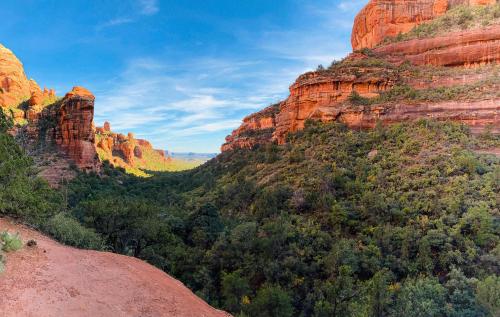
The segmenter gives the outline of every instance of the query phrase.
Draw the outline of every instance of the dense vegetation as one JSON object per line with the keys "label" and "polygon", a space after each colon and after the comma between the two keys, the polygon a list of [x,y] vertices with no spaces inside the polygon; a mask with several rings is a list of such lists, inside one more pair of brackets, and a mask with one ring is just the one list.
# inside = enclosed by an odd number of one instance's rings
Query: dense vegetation
{"label": "dense vegetation", "polygon": [[51,233],[54,237],[58,238],[75,246],[97,248],[102,247],[102,242],[99,236],[92,231],[80,225],[75,219],[70,216],[65,203],[65,195],[50,188],[46,181],[38,177],[32,159],[24,154],[23,150],[18,146],[13,137],[6,133],[13,125],[13,121],[0,110],[0,215],[7,215],[26,222],[38,229]]}
{"label": "dense vegetation", "polygon": [[159,173],[147,179],[136,178],[106,165],[103,177],[82,174],[60,192],[50,190],[44,182],[33,176],[29,161],[5,133],[0,134],[0,162],[0,213],[16,216],[36,225],[66,243],[82,247],[101,248],[142,258],[172,274],[210,303],[240,316],[497,316],[500,308],[500,275],[499,214],[500,171],[499,158],[476,154],[472,149],[499,145],[499,138],[486,134],[476,138],[469,135],[467,128],[457,124],[420,121],[367,131],[352,131],[341,125],[309,123],[305,130],[290,136],[288,145],[268,145],[252,150],[242,150],[225,153],[195,170],[176,173]]}
{"label": "dense vegetation", "polygon": [[140,257],[174,275],[212,304],[237,314],[253,316],[494,316],[498,311],[498,291],[492,292],[499,287],[499,204],[500,170],[498,157],[475,155],[471,147],[498,145],[498,138],[486,135],[478,139],[469,136],[466,128],[457,124],[423,121],[363,132],[349,130],[337,124],[310,124],[306,130],[292,136],[286,146],[267,145],[252,151],[243,150],[223,154],[196,170],[174,174],[160,174],[145,181],[129,177],[109,168],[105,178],[81,175],[69,188],[69,204],[75,216],[86,226],[94,229],[103,236],[111,250]]}

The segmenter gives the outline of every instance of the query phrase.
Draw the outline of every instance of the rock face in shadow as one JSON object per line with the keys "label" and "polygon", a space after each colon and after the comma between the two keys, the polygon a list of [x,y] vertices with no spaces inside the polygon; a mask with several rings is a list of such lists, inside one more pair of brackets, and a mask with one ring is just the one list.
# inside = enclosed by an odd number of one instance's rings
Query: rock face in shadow
{"label": "rock face in shadow", "polygon": [[24,242],[33,239],[38,243],[34,248],[26,246],[21,250],[9,254],[5,272],[0,275],[0,300],[0,316],[7,317],[36,316],[41,317],[64,316],[82,316],[105,317],[115,316],[188,317],[198,316],[211,317],[231,317],[227,313],[214,309],[195,295],[181,283],[160,270],[136,258],[104,252],[80,250],[64,246],[33,230],[0,217],[0,229],[19,233]]}

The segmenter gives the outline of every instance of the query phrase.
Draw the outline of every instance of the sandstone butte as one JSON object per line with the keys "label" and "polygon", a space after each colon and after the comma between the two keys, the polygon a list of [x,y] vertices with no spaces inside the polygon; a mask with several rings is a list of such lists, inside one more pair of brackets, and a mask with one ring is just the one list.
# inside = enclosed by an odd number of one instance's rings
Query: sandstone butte
{"label": "sandstone butte", "polygon": [[0,230],[19,233],[24,242],[33,239],[38,243],[35,247],[24,246],[21,250],[9,254],[6,269],[0,276],[0,317],[10,317],[35,316],[39,317],[64,316],[77,316],[108,317],[112,316],[191,317],[229,317],[227,313],[214,309],[195,295],[181,283],[160,270],[136,258],[105,252],[81,250],[61,245],[53,240],[31,229],[6,219],[0,219]]}
{"label": "sandstone butte", "polygon": [[[288,133],[303,129],[306,120],[335,121],[341,122],[352,128],[373,128],[377,123],[388,124],[423,118],[458,121],[470,126],[472,132],[478,133],[488,130],[494,133],[500,133],[500,81],[497,75],[500,63],[500,23],[496,22],[490,26],[453,31],[433,37],[414,39],[382,45],[384,38],[407,32],[419,24],[424,23],[444,14],[455,5],[495,5],[496,1],[486,0],[371,0],[355,19],[352,36],[353,52],[341,62],[327,69],[309,72],[300,76],[290,87],[290,95],[286,100],[244,118],[241,126],[226,138],[226,142],[220,149],[226,151],[238,148],[251,148],[256,145],[268,142],[284,143]],[[401,86],[417,90],[440,89],[458,87],[469,87],[469,93],[452,99],[420,100],[388,100],[366,106],[354,105],[350,98],[354,92],[365,98],[373,98]]]}

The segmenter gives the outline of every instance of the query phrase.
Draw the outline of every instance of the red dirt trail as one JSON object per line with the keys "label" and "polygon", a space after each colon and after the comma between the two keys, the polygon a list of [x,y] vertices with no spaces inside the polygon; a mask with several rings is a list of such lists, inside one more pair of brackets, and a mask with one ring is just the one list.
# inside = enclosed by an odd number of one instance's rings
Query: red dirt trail
{"label": "red dirt trail", "polygon": [[5,272],[0,274],[0,317],[70,317],[74,316],[105,317],[135,316],[218,317],[229,317],[229,314],[215,309],[196,296],[180,282],[169,276],[162,271],[138,259],[112,253],[82,250],[64,246],[38,232],[7,219],[0,219],[0,231],[7,230],[12,233],[19,232],[24,243],[30,239],[37,240],[37,246],[32,248],[25,246],[19,251],[8,253]]}

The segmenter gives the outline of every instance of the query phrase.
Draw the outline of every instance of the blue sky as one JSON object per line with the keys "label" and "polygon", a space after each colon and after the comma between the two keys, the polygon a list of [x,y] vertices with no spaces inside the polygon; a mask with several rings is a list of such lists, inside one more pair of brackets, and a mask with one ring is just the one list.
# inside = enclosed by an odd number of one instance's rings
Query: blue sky
{"label": "blue sky", "polygon": [[226,135],[239,125],[243,117],[287,97],[289,86],[301,73],[343,57],[350,52],[350,34],[354,16],[368,0],[101,0],[15,0],[2,2],[2,27],[0,31],[0,42],[14,51],[24,64],[27,74],[41,85],[56,89],[58,95],[63,95],[75,85],[87,87],[96,95],[95,124],[100,125],[106,120],[111,122],[113,130],[120,132],[134,132],[136,136],[150,139],[156,147],[179,152],[217,152]]}

